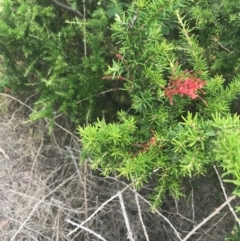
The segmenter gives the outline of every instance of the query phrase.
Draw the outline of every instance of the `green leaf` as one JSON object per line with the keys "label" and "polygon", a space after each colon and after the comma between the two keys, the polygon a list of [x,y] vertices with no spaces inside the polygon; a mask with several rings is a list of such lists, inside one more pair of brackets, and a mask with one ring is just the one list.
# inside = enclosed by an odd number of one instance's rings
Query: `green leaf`
{"label": "green leaf", "polygon": [[115,7],[110,7],[112,8],[108,8],[106,12],[106,13],[108,17],[109,18],[110,18],[114,17],[117,12],[117,8]]}
{"label": "green leaf", "polygon": [[104,10],[101,8],[96,9],[94,12],[93,10],[92,17],[94,18],[100,16],[102,16],[106,14]]}
{"label": "green leaf", "polygon": [[77,10],[77,1],[73,1],[75,2],[72,2],[71,8],[74,10]]}

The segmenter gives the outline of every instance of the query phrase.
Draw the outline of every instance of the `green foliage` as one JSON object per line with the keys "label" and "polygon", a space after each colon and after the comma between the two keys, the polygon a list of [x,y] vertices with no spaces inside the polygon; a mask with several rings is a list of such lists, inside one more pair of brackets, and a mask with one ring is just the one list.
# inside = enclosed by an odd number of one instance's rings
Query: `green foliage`
{"label": "green foliage", "polygon": [[[92,169],[101,168],[103,174],[107,176],[113,173],[127,178],[140,188],[152,178],[157,180],[152,197],[152,210],[156,209],[162,202],[167,192],[175,198],[181,197],[182,179],[196,175],[203,175],[208,172],[213,164],[223,168],[223,179],[236,185],[234,194],[240,196],[240,175],[239,128],[240,124],[238,115],[230,115],[230,104],[240,93],[239,58],[239,42],[236,37],[239,31],[239,17],[237,1],[183,0],[134,0],[130,3],[126,1],[86,1],[84,5],[81,1],[71,0],[67,9],[38,0],[21,0],[15,1],[3,0],[0,15],[0,51],[3,56],[6,73],[1,81],[0,88],[10,87],[12,91],[27,96],[34,95],[34,111],[31,116],[32,120],[47,117],[53,119],[63,114],[73,122],[82,124],[86,119],[93,123],[84,127],[80,126],[79,131],[83,145],[82,158],[90,157]],[[118,112],[116,121],[116,112],[119,108],[123,110]],[[83,5],[86,9],[82,14]]]}
{"label": "green foliage", "polygon": [[[87,117],[89,121],[103,115],[102,107],[106,101],[106,97],[97,93],[112,88],[113,84],[105,83],[102,79],[108,60],[112,56],[111,45],[107,43],[108,25],[108,18],[104,12],[94,17],[88,14],[85,19],[79,19],[75,17],[73,13],[60,8],[57,6],[52,6],[37,0],[21,0],[17,1],[3,0],[2,3],[3,8],[0,15],[0,51],[4,58],[4,63],[6,67],[5,81],[5,85],[11,88],[13,92],[26,96],[33,95],[35,96],[34,112],[31,116],[32,120],[46,117],[53,118],[64,113],[72,122],[79,123],[83,122]],[[77,1],[72,1],[72,7],[75,11]],[[109,108],[114,112],[108,95]],[[88,10],[94,12],[96,7]],[[105,114],[107,115],[108,108],[105,108]]]}
{"label": "green foliage", "polygon": [[70,0],[71,4],[71,8],[74,10],[77,10],[77,0]]}
{"label": "green foliage", "polygon": [[228,235],[225,239],[225,241],[239,241],[240,237],[240,230],[239,226],[236,226],[233,231],[232,231],[230,235]]}
{"label": "green foliage", "polygon": [[204,57],[205,57],[211,73],[216,74],[223,75],[225,79],[229,81],[233,78],[235,74],[239,74],[240,68],[239,69],[240,45],[238,40],[239,32],[240,17],[239,12],[239,1],[237,0],[230,1],[226,0],[196,0],[189,11],[189,17],[192,18],[193,23],[199,44],[204,48]]}
{"label": "green foliage", "polygon": [[[213,164],[223,167],[224,171],[223,177],[236,185],[235,194],[240,195],[239,189],[240,183],[240,157],[238,149],[240,144],[238,140],[240,123],[239,116],[230,114],[230,105],[232,100],[236,98],[240,90],[240,80],[238,75],[227,83],[221,75],[213,75],[212,71],[208,69],[208,62],[204,57],[208,51],[200,45],[197,37],[193,34],[199,25],[190,28],[186,18],[181,15],[181,11],[186,12],[190,5],[185,1],[176,0],[172,1],[156,0],[151,1],[141,0],[134,0],[127,11],[123,11],[116,17],[115,22],[112,26],[112,36],[118,49],[117,59],[108,69],[106,74],[125,81],[125,88],[131,99],[132,106],[128,112],[119,112],[119,121],[107,124],[104,119],[84,128],[79,126],[79,131],[83,145],[83,159],[90,156],[92,168],[101,168],[103,174],[107,176],[114,172],[129,179],[135,183],[136,187],[140,188],[153,177],[158,178],[152,198],[152,210],[156,209],[161,204],[166,193],[170,193],[175,198],[181,196],[181,186],[183,178],[199,175],[203,175],[208,172]],[[177,41],[170,38],[162,31],[166,22],[171,21],[173,14],[178,22],[179,34]],[[178,90],[168,86],[170,81],[188,81],[189,85],[181,85]],[[173,97],[173,104],[170,103],[165,91],[169,89],[175,93]],[[193,90],[200,90],[193,95]],[[182,55],[186,59],[182,63]],[[187,65],[192,70],[186,70]],[[192,93],[187,95],[182,93]]]}

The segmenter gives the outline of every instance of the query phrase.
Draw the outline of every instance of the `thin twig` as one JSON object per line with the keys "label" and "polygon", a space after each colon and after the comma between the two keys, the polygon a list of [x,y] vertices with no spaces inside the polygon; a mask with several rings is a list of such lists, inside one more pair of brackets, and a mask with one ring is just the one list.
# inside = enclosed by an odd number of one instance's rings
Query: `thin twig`
{"label": "thin twig", "polygon": [[[182,241],[182,240],[178,232],[168,218],[167,218],[162,214],[158,211],[156,209],[155,212],[156,213],[166,221],[173,230],[175,234],[180,241]],[[138,193],[136,194],[145,202],[150,206],[152,206],[151,203]],[[133,192],[134,192],[134,190],[128,186],[127,185],[125,182],[123,182],[111,177],[107,177],[110,179],[114,179],[116,182],[116,180],[126,186],[130,188],[129,189]]]}
{"label": "thin twig", "polygon": [[37,209],[39,205],[43,202],[44,202],[45,199],[52,194],[58,189],[64,185],[70,180],[72,179],[72,176],[69,177],[69,178],[64,181],[53,190],[43,197],[33,208],[28,216],[25,220],[21,225],[17,231],[13,236],[11,239],[11,241],[13,241],[23,228],[26,224]]}
{"label": "thin twig", "polygon": [[[93,218],[96,214],[102,210],[104,206],[105,206],[110,202],[117,197],[118,197],[118,193],[116,194],[107,200],[103,203],[101,204],[103,205],[99,206],[99,208],[94,212],[84,221],[80,224],[82,226]],[[69,236],[74,233],[80,228],[78,227],[76,227],[76,228],[67,234],[67,236]],[[132,184],[130,184],[128,185],[120,191],[122,193],[128,189]]]}
{"label": "thin twig", "polygon": [[70,147],[67,146],[66,148],[70,154],[75,166],[79,179],[81,182],[82,183],[83,183],[82,176],[80,172],[78,166],[79,168],[79,166],[76,161],[72,151],[70,148]]}
{"label": "thin twig", "polygon": [[[45,239],[43,240],[48,240],[52,241],[52,239],[44,235],[38,231],[34,229],[30,228],[26,226],[25,227],[28,231],[29,229],[29,233],[32,232],[37,234],[40,239],[39,235],[40,236],[43,238]],[[21,224],[21,222],[17,220],[10,216],[7,216],[8,219],[19,224]]]}
{"label": "thin twig", "polygon": [[162,211],[171,215],[177,215],[181,217],[183,219],[194,224],[196,223],[192,220],[187,218],[178,212],[171,212],[164,210],[162,210]]}
{"label": "thin twig", "polygon": [[206,231],[204,231],[204,234],[199,237],[196,241],[202,240],[202,237],[205,235],[211,236],[208,234],[209,231],[217,225],[218,225],[219,222],[221,222],[221,220],[225,218],[229,213],[226,213],[215,223]]}
{"label": "thin twig", "polygon": [[191,187],[192,189],[191,193],[192,199],[192,204],[193,218],[194,223],[195,221],[195,214],[194,201],[194,192],[193,187]]}
{"label": "thin twig", "polygon": [[219,42],[217,42],[219,46],[228,52],[232,53],[233,52],[224,46]]}
{"label": "thin twig", "polygon": [[125,89],[121,88],[115,88],[117,89],[112,89],[104,91],[101,92],[87,97],[80,100],[75,103],[78,104],[84,101],[93,97],[95,97],[106,93],[120,90],[124,90],[125,92]]}
{"label": "thin twig", "polygon": [[[218,177],[223,193],[226,200],[228,199],[228,197],[226,193],[225,188],[222,181],[217,169],[215,165],[213,166],[216,173]],[[239,218],[237,216],[232,207],[230,203],[228,203],[229,208],[235,219],[235,220],[238,224],[240,226]]]}
{"label": "thin twig", "polygon": [[84,230],[88,232],[89,233],[93,234],[95,236],[99,239],[104,241],[108,241],[107,240],[103,238],[103,237],[92,230],[88,228],[83,226],[84,225],[78,224],[74,222],[69,219],[66,219],[65,221],[73,225],[74,226],[75,226]]}
{"label": "thin twig", "polygon": [[[156,209],[155,212],[165,220],[173,230],[175,234],[180,241],[182,241],[182,240],[178,232],[168,218],[167,218],[162,214],[158,211]],[[150,207],[151,205],[152,204],[148,201],[138,193],[138,196],[147,203],[149,204]]]}
{"label": "thin twig", "polygon": [[131,240],[129,241],[134,241],[133,235],[131,229],[128,218],[125,207],[122,196],[121,192],[116,193],[118,194],[119,199],[121,207],[121,208],[123,215],[127,230],[127,239]]}
{"label": "thin twig", "polygon": [[[87,190],[87,170],[88,172],[87,167],[87,160],[85,160],[84,167],[84,183],[83,187],[84,189],[84,202],[85,206],[84,204],[85,210],[85,219],[89,218],[88,217],[88,205]],[[87,233],[87,239],[88,241],[90,240],[89,233]],[[87,226],[86,228],[88,228]]]}
{"label": "thin twig", "polygon": [[[63,206],[62,207],[59,203],[55,202],[57,203],[46,202],[48,201],[42,201],[42,203],[47,205],[50,206],[56,207],[63,211],[76,212],[74,213],[82,214],[85,212],[83,211],[79,211],[75,209],[65,208],[63,203]],[[19,192],[14,190],[10,190],[10,192],[12,192],[21,196],[26,197],[29,199],[36,200],[36,201],[40,201],[40,199],[26,194],[24,193]],[[56,201],[52,198],[50,199],[54,202]]]}
{"label": "thin twig", "polygon": [[[39,147],[36,155],[34,159],[30,174],[30,180],[32,177],[34,168],[38,158],[40,154],[41,149],[42,151],[43,142],[43,138],[41,138],[41,142],[40,147]],[[31,185],[31,182],[29,182],[29,185],[28,185],[26,193],[28,193],[29,190]]]}
{"label": "thin twig", "polygon": [[[33,111],[35,110],[28,105],[16,98],[10,95],[2,93],[0,93],[0,96],[4,96],[12,99],[18,102],[32,111]],[[79,138],[60,125],[55,122],[53,122],[54,124],[60,128],[73,137],[77,140],[79,140]],[[46,119],[49,121],[49,120],[47,117]]]}
{"label": "thin twig", "polygon": [[0,152],[4,157],[5,159],[9,160],[10,158],[9,157],[2,148],[0,148]]}
{"label": "thin twig", "polygon": [[84,56],[87,57],[87,50],[86,35],[86,4],[85,0],[83,0],[83,22],[84,20],[83,26],[84,24],[83,29],[83,34],[84,36],[83,35],[84,50]]}
{"label": "thin twig", "polygon": [[200,223],[192,229],[192,231],[181,241],[187,241],[188,239],[189,238],[201,227],[213,217],[220,212],[220,210],[224,208],[229,203],[236,198],[236,196],[232,196],[230,197],[219,207],[211,214],[205,219]]}
{"label": "thin twig", "polygon": [[77,10],[75,10],[70,7],[65,5],[61,3],[56,0],[51,0],[53,4],[54,4],[68,11],[73,13],[80,18],[82,19],[85,17]]}
{"label": "thin twig", "polygon": [[146,228],[144,224],[142,216],[141,209],[139,202],[137,193],[134,187],[135,193],[135,198],[138,210],[139,218],[143,229],[146,240],[147,241],[149,241],[149,238],[147,233]]}

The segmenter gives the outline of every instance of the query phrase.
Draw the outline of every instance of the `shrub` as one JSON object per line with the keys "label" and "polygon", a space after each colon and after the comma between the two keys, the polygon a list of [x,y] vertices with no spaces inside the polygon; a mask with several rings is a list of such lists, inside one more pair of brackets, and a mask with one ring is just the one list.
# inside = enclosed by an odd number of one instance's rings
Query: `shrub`
{"label": "shrub", "polygon": [[213,74],[223,75],[226,80],[230,81],[235,75],[240,73],[239,64],[240,50],[239,52],[240,47],[238,39],[239,33],[240,16],[239,15],[239,2],[235,0],[231,1],[224,0],[218,1],[220,0],[196,0],[192,6],[189,11],[189,18],[192,18],[192,23],[195,27],[195,31],[200,46],[204,47],[204,56],[209,67],[209,71]]}
{"label": "shrub", "polygon": [[[64,8],[43,1],[31,0],[21,0],[17,1],[3,0],[1,4],[3,8],[0,17],[0,51],[4,58],[4,62],[6,69],[4,85],[16,93],[23,97],[25,96],[34,95],[34,112],[31,117],[34,120],[45,117],[54,118],[59,115],[68,116],[71,121],[77,123],[82,123],[86,118],[90,121],[98,116],[102,116],[105,108],[105,115],[114,116],[115,107],[109,99],[109,95],[99,95],[99,93],[110,89],[119,89],[111,83],[107,83],[102,80],[104,69],[106,69],[114,48],[109,41],[108,18],[104,11],[96,11],[96,4],[86,3],[87,12],[85,18],[80,18],[82,14],[69,7],[68,11]],[[79,8],[83,7],[79,3]]]}
{"label": "shrub", "polygon": [[[128,10],[119,14],[112,26],[112,36],[118,48],[117,58],[105,74],[120,82],[125,82],[124,86],[131,99],[132,105],[130,110],[118,112],[118,122],[108,123],[103,119],[85,127],[78,127],[83,146],[83,153],[82,158],[90,157],[90,164],[94,169],[101,168],[103,174],[107,176],[113,173],[127,178],[140,188],[153,177],[157,177],[158,182],[152,195],[152,210],[156,209],[162,202],[166,193],[170,193],[175,199],[180,197],[183,177],[191,177],[195,175],[203,175],[211,170],[211,166],[214,164],[224,169],[224,177],[236,185],[235,194],[239,196],[240,176],[240,158],[238,149],[239,141],[240,121],[238,115],[231,115],[229,106],[232,100],[237,97],[240,90],[240,76],[237,76],[227,83],[221,75],[212,75],[203,56],[206,54],[205,49],[201,48],[196,37],[193,33],[196,28],[190,29],[188,24],[180,12],[188,9],[187,1],[176,0],[172,1],[155,0],[150,2],[143,0],[134,0]],[[179,27],[179,36],[177,41],[171,39],[163,30],[166,25],[174,15]],[[179,59],[183,54],[186,58],[183,64]],[[185,69],[187,65],[191,69]]]}

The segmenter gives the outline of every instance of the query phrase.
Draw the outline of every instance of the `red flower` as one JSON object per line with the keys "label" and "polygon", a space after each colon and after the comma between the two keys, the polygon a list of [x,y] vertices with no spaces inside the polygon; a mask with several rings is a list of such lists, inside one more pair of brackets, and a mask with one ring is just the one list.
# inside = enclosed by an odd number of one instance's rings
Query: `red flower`
{"label": "red flower", "polygon": [[117,59],[122,59],[124,57],[122,55],[117,53],[116,55],[115,55]]}
{"label": "red flower", "polygon": [[178,94],[181,96],[186,95],[190,97],[191,99],[200,98],[206,105],[206,103],[197,93],[198,89],[199,90],[203,93],[202,89],[206,82],[195,76],[190,72],[189,71],[185,71],[183,76],[179,76],[174,79],[171,78],[169,83],[168,86],[165,91],[165,95],[169,98],[170,102],[170,104],[173,104],[172,97],[173,99],[173,95]]}

